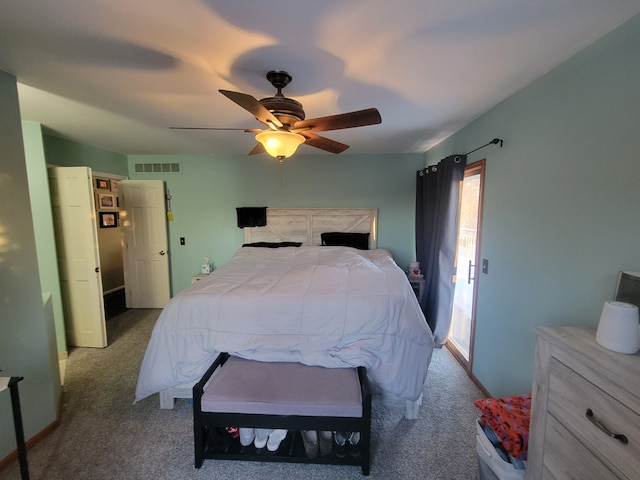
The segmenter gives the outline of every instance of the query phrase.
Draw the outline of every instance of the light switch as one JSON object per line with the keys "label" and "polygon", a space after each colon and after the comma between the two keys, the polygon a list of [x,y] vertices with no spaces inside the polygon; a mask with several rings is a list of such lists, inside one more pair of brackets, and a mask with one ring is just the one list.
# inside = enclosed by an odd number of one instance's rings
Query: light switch
{"label": "light switch", "polygon": [[483,259],[482,262],[482,273],[487,274],[488,274],[489,263],[488,259]]}

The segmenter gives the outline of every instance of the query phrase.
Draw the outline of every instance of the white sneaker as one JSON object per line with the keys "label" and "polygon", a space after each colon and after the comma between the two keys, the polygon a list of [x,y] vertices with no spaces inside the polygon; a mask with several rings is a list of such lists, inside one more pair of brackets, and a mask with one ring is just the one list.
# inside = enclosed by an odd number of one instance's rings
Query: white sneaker
{"label": "white sneaker", "polygon": [[271,452],[278,450],[281,442],[287,435],[287,430],[283,429],[275,429],[268,437],[267,446],[267,450]]}
{"label": "white sneaker", "polygon": [[239,434],[240,442],[242,446],[248,446],[252,444],[250,443],[253,443],[255,436],[255,430],[252,428],[239,428]]}
{"label": "white sneaker", "polygon": [[268,436],[270,435],[273,430],[271,429],[255,429],[255,435],[254,444],[257,449],[264,448],[268,440]]}

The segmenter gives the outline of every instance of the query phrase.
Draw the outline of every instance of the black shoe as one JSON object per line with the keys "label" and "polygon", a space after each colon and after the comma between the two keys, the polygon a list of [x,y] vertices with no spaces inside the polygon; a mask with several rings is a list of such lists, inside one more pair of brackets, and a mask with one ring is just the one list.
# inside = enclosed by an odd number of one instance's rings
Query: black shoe
{"label": "black shoe", "polygon": [[305,454],[307,458],[314,458],[318,457],[319,451],[318,435],[317,431],[312,431],[302,430],[301,434],[305,450]]}
{"label": "black shoe", "polygon": [[348,453],[353,457],[358,457],[360,454],[360,436],[361,438],[360,432],[352,432],[348,439]]}
{"label": "black shoe", "polygon": [[334,434],[334,452],[337,458],[346,458],[348,451],[347,440],[350,436],[350,432],[340,432],[336,431]]}
{"label": "black shoe", "polygon": [[323,457],[331,455],[333,448],[333,431],[319,431],[318,436],[320,455]]}

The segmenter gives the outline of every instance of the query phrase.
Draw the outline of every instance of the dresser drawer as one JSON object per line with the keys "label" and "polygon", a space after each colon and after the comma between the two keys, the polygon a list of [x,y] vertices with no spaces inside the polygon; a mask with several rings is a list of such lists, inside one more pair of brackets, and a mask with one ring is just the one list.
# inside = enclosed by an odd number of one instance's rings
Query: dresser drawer
{"label": "dresser drawer", "polygon": [[[545,448],[543,457],[544,479],[558,479],[603,480],[615,479],[619,478],[600,461],[565,428],[552,416],[548,414],[545,438]],[[572,459],[568,463],[567,459]]]}
{"label": "dresser drawer", "polygon": [[[640,416],[589,381],[552,357],[549,374],[549,391],[548,412],[595,455],[630,479],[640,479]],[[588,409],[592,411],[595,419],[613,433],[625,435],[628,440],[626,444],[607,435],[587,418],[586,413]]]}

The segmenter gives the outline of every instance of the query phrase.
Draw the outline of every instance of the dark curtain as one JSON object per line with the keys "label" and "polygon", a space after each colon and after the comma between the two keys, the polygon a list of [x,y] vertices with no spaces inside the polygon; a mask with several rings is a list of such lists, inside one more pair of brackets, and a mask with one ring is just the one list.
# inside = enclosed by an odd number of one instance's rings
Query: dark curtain
{"label": "dark curtain", "polygon": [[425,279],[425,292],[421,304],[426,319],[432,331],[437,346],[441,346],[446,339],[450,325],[453,304],[456,244],[457,242],[460,184],[464,177],[464,171],[466,164],[466,155],[452,155],[442,160],[437,164],[417,172],[416,199],[416,248],[417,260]]}

